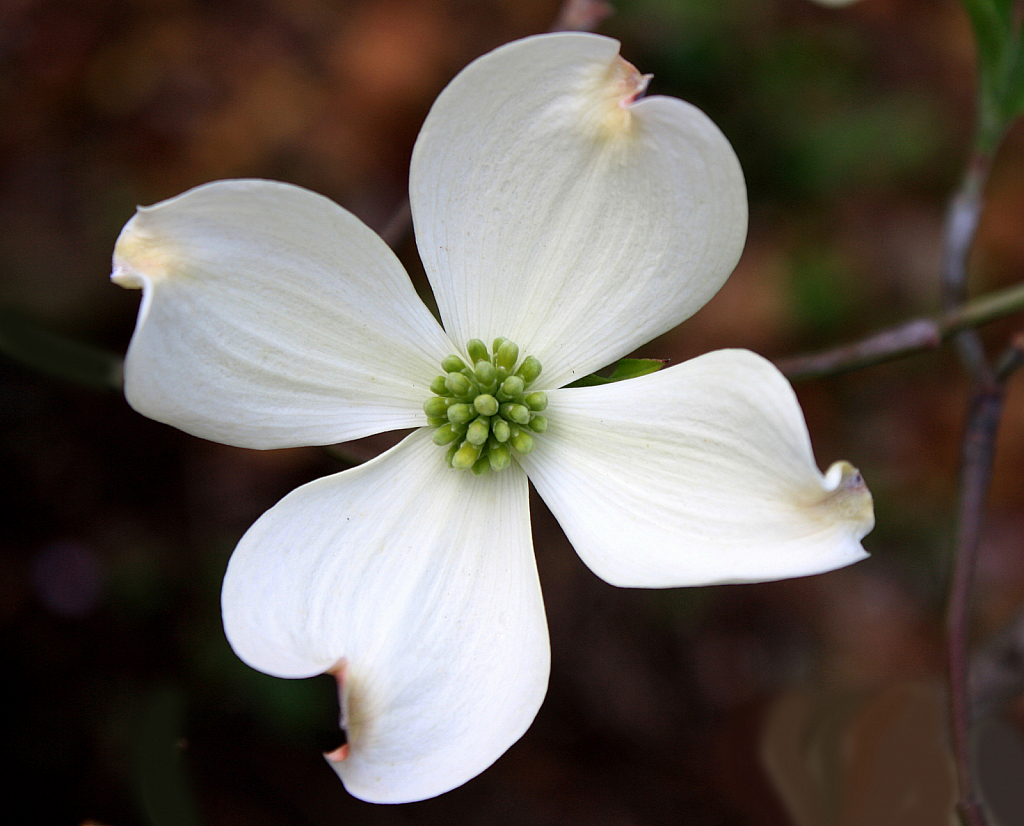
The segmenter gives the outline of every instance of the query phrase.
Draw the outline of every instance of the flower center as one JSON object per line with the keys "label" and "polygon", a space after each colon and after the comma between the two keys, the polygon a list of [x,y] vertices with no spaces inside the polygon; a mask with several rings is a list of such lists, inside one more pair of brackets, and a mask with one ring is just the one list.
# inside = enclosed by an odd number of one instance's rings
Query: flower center
{"label": "flower center", "polygon": [[546,393],[528,389],[541,373],[541,364],[534,356],[528,356],[519,363],[519,348],[513,341],[500,337],[493,341],[493,353],[489,353],[483,341],[473,338],[466,345],[473,364],[470,368],[460,356],[450,355],[441,362],[443,373],[431,382],[430,389],[435,395],[427,400],[423,407],[429,425],[435,428],[433,440],[437,445],[448,446],[446,461],[451,468],[470,469],[477,475],[506,468],[511,464],[512,453],[528,454],[534,449],[533,433],[543,433],[547,427],[547,418],[537,414],[546,408],[548,401]]}

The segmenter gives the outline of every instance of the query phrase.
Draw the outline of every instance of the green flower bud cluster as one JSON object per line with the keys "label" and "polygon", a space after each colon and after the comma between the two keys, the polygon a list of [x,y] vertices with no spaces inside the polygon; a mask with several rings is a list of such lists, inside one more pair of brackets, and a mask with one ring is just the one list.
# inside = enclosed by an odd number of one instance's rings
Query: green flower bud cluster
{"label": "green flower bud cluster", "polygon": [[478,475],[510,466],[513,452],[526,455],[534,449],[533,434],[545,432],[548,420],[539,414],[547,407],[547,393],[529,390],[541,372],[540,362],[531,355],[519,362],[519,348],[513,341],[500,337],[495,339],[490,353],[482,340],[472,338],[467,345],[472,367],[457,355],[450,355],[441,362],[442,375],[437,376],[430,385],[433,396],[423,405],[429,425],[436,428],[432,439],[437,445],[448,446],[446,461],[451,468],[470,469]]}

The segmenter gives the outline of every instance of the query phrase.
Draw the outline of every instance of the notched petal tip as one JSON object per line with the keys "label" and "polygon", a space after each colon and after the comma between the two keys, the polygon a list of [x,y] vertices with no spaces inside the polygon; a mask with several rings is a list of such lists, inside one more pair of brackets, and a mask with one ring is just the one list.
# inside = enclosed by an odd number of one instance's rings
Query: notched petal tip
{"label": "notched petal tip", "polygon": [[330,752],[324,753],[325,759],[332,763],[340,763],[347,759],[350,753],[350,747],[348,743],[346,743]]}
{"label": "notched petal tip", "polygon": [[824,477],[825,494],[817,504],[833,515],[835,519],[852,523],[857,525],[857,539],[861,539],[873,529],[875,522],[872,496],[859,470],[847,461],[837,461],[830,466]]}
{"label": "notched petal tip", "polygon": [[349,697],[351,684],[347,659],[341,658],[330,668],[324,671],[336,679],[340,711],[339,726],[345,739],[344,743],[331,751],[324,753],[325,760],[333,764],[344,762],[350,755],[352,738],[350,730]]}
{"label": "notched petal tip", "polygon": [[644,95],[653,75],[640,73],[638,69],[620,56],[616,55],[602,76],[597,80],[591,93],[594,99],[589,119],[599,134],[607,138],[624,137],[632,132],[633,118],[629,108]]}
{"label": "notched petal tip", "polygon": [[113,268],[111,279],[117,285],[127,289],[141,289],[154,280],[165,276],[172,270],[175,254],[168,244],[140,225],[140,219],[144,214],[142,207],[136,215],[124,226],[116,242],[113,257]]}
{"label": "notched petal tip", "polygon": [[614,79],[614,83],[618,94],[620,107],[626,108],[634,103],[644,95],[654,74],[641,74],[635,66],[618,55],[612,65],[610,73]]}

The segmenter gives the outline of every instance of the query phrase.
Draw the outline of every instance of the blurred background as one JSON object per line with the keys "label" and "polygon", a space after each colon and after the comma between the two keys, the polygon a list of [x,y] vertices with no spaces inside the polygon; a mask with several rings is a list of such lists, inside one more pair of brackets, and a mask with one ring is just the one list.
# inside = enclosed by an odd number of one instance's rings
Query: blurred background
{"label": "blurred background", "polygon": [[[219,583],[234,543],[259,515],[295,486],[344,467],[319,449],[247,452],[202,441],[136,415],[107,383],[110,354],[124,354],[140,297],[108,282],[112,244],[135,209],[215,178],[273,177],[323,192],[381,230],[404,202],[409,156],[419,126],[437,92],[468,61],[505,41],[549,29],[562,4],[555,0],[7,0],[0,4],[0,443],[2,506],[0,630],[10,696],[0,732],[13,812],[25,805],[31,823],[136,826],[383,824],[822,825],[950,824],[954,790],[945,732],[943,615],[953,542],[958,450],[970,387],[949,348],[797,387],[821,466],[843,457],[861,467],[874,493],[878,526],[864,543],[873,557],[847,570],[782,583],[649,592],[609,587],[584,568],[539,500],[533,502],[535,541],[551,631],[553,665],[549,695],[532,728],[493,767],[455,792],[416,805],[374,806],[350,798],[319,753],[339,744],[333,680],[282,681],[255,673],[237,661],[224,640],[219,617]],[[773,359],[835,345],[937,309],[942,216],[969,154],[974,114],[974,47],[966,16],[955,0],[868,0],[838,11],[800,0],[622,0],[597,30],[621,39],[625,57],[654,78],[649,92],[679,96],[703,108],[731,139],[747,175],[752,215],[745,257],[721,293],[695,317],[641,352],[678,361],[718,347],[748,347]],[[976,586],[974,630],[979,646],[1015,619],[1024,599],[1024,380],[1010,382]],[[1024,274],[1024,129],[1014,130],[997,158],[971,269],[974,294],[1011,285]],[[987,716],[979,749],[983,791],[1004,826],[1024,821],[1015,786],[1024,774],[1024,705],[1014,697]],[[1020,315],[986,327],[983,335],[995,353],[1024,323]],[[424,288],[410,231],[398,251]],[[352,444],[351,453],[368,459],[390,442],[385,438]]]}

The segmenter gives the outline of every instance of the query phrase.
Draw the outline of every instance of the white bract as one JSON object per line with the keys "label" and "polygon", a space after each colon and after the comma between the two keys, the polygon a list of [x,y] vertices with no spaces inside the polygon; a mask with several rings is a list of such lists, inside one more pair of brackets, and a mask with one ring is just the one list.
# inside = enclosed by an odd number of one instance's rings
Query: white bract
{"label": "white bract", "polygon": [[[139,412],[204,438],[254,448],[331,444],[387,430],[418,428],[392,449],[362,466],[304,485],[271,509],[243,536],[227,568],[222,603],[227,638],[242,660],[267,674],[296,678],[329,672],[337,676],[347,745],[327,757],[352,794],[372,802],[412,801],[440,794],[469,780],[499,757],[529,727],[545,695],[549,668],[548,635],[529,531],[528,478],[549,506],[594,573],[618,586],[659,587],[765,580],[824,572],[864,557],[859,541],[873,525],[870,495],[851,466],[838,462],[824,477],[817,469],[799,406],[788,383],[767,361],[747,351],[724,350],[636,379],[594,387],[566,387],[693,315],[718,290],[740,257],[746,230],[746,198],[741,169],[726,139],[700,111],[674,98],[640,97],[648,80],[617,55],[617,42],[590,34],[556,34],[513,42],[473,62],[440,95],[423,126],[411,162],[411,200],[418,247],[443,321],[443,329],[418,297],[397,258],[375,234],[347,211],[303,188],[265,181],[218,181],[138,212],[117,240],[113,281],[145,292],[125,368],[126,397]],[[445,428],[478,471],[497,468],[482,475],[449,467],[452,450],[434,443]],[[534,384],[513,380],[505,397],[499,383],[517,370]],[[518,344],[493,355],[495,338]],[[530,355],[544,370],[524,367]]]}

